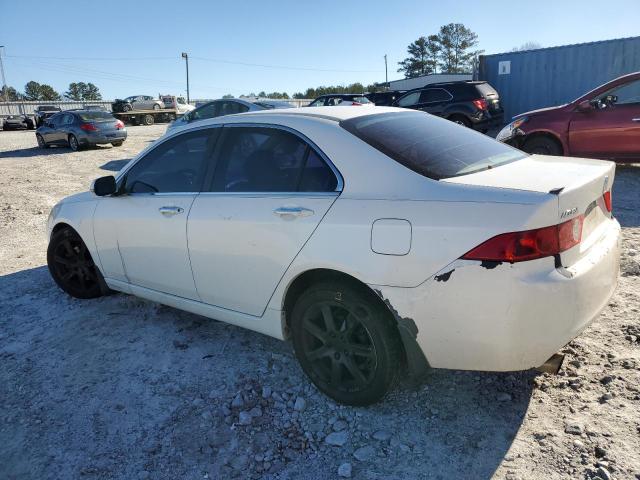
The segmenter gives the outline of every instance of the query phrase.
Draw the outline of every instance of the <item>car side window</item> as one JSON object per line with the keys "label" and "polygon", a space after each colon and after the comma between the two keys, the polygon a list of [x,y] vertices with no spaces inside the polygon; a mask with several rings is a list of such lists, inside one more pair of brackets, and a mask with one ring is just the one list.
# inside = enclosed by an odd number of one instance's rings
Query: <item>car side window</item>
{"label": "car side window", "polygon": [[401,107],[406,107],[414,105],[418,103],[419,103],[421,92],[413,92],[401,97],[398,101],[398,105]]}
{"label": "car side window", "polygon": [[337,183],[333,172],[305,141],[292,133],[275,128],[255,127],[229,127],[226,131],[219,151],[217,166],[211,191],[218,192],[257,192],[334,191]]}
{"label": "car side window", "polygon": [[204,105],[194,110],[188,114],[188,120],[191,121],[204,119],[213,118],[218,116],[219,104],[221,102],[214,102]]}
{"label": "car side window", "polygon": [[64,114],[61,123],[63,125],[69,125],[73,124],[74,120],[74,116],[71,114]]}
{"label": "car side window", "polygon": [[449,101],[453,96],[443,89],[427,89],[422,91],[420,98],[420,103],[435,103]]}
{"label": "car side window", "polygon": [[164,142],[150,151],[130,169],[126,172],[123,190],[127,193],[164,193],[199,192],[202,186],[209,157],[212,151],[219,130],[218,128],[199,130],[179,135]]}
{"label": "car side window", "polygon": [[615,103],[616,105],[633,104],[640,104],[640,80],[636,80],[636,81],[617,87],[609,91],[605,94],[600,97],[602,98],[608,95],[613,95],[617,96],[617,100]]}
{"label": "car side window", "polygon": [[218,116],[228,115],[233,114],[242,113],[248,110],[247,107],[237,102],[225,101],[227,102],[220,102]]}

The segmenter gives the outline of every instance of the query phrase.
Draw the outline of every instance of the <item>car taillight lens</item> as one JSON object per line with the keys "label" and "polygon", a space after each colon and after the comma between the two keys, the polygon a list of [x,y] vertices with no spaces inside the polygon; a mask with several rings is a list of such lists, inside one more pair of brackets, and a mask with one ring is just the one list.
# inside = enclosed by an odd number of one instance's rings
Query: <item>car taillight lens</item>
{"label": "car taillight lens", "polygon": [[124,123],[120,120],[117,120],[115,124],[116,129],[123,129],[125,127]]}
{"label": "car taillight lens", "polygon": [[84,123],[80,125],[80,128],[85,131],[97,131],[98,129],[94,124],[90,123]]}
{"label": "car taillight lens", "polygon": [[484,99],[483,98],[479,99],[473,100],[473,104],[480,110],[487,110],[488,106],[487,101]]}
{"label": "car taillight lens", "polygon": [[495,261],[503,261],[512,263],[542,258],[555,255],[567,250],[580,243],[581,239],[584,216],[581,215],[575,218],[557,225],[531,230],[501,234],[486,241],[465,254],[460,258],[468,260]]}
{"label": "car taillight lens", "polygon": [[611,191],[609,190],[603,194],[603,198],[606,210],[609,212],[612,212],[612,200]]}

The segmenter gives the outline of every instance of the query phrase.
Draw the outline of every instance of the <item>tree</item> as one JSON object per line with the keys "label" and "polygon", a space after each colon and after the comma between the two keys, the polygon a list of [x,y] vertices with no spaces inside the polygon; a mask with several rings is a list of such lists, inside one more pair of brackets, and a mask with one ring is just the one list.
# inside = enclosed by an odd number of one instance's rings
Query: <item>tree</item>
{"label": "tree", "polygon": [[46,84],[40,84],[34,81],[30,81],[25,85],[24,100],[37,101],[44,100],[51,101],[60,100],[60,95],[50,86]]}
{"label": "tree", "polygon": [[510,51],[513,52],[531,50],[543,48],[541,44],[537,42],[533,41],[529,41],[524,43],[519,47],[515,47]]}
{"label": "tree", "polygon": [[400,67],[397,71],[405,74],[405,78],[410,78],[430,74],[436,71],[438,63],[438,56],[441,49],[438,36],[434,35],[427,37],[422,36],[408,46],[407,49],[409,56],[399,63]]}
{"label": "tree", "polygon": [[465,73],[473,70],[473,66],[477,57],[482,51],[476,51],[470,50],[478,44],[477,35],[462,24],[456,23],[451,23],[441,27],[437,35],[438,43],[441,49],[439,55],[441,71],[448,73]]}
{"label": "tree", "polygon": [[226,94],[222,96],[223,99],[227,99],[234,98],[234,96],[230,94]]}
{"label": "tree", "polygon": [[23,95],[18,92],[15,88],[8,86],[3,86],[0,90],[0,101],[15,101],[23,99]]}
{"label": "tree", "polygon": [[73,100],[80,101],[102,100],[101,95],[97,86],[92,83],[76,82],[78,83],[72,82],[74,83],[70,83],[69,88],[67,92],[65,92],[65,96]]}

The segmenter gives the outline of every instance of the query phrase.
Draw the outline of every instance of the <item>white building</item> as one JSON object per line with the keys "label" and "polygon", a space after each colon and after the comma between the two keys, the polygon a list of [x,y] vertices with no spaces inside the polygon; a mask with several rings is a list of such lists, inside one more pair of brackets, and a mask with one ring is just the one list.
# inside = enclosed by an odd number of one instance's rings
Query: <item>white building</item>
{"label": "white building", "polygon": [[409,90],[422,87],[429,84],[443,82],[459,81],[472,80],[472,74],[431,74],[418,77],[401,79],[389,82],[390,90]]}

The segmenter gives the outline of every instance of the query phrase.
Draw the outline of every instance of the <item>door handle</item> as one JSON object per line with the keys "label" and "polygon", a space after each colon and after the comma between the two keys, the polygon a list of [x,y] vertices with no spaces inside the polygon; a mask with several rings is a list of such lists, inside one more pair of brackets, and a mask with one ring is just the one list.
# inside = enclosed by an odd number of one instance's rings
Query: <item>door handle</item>
{"label": "door handle", "polygon": [[285,207],[280,207],[274,210],[274,214],[284,218],[305,217],[310,216],[314,214],[313,210],[302,207],[289,207],[283,206]]}
{"label": "door handle", "polygon": [[185,210],[181,207],[173,206],[164,206],[159,208],[159,211],[162,215],[167,216],[172,216],[183,212]]}
{"label": "door handle", "polygon": [[636,118],[633,118],[632,121],[635,122],[640,122],[640,117]]}

